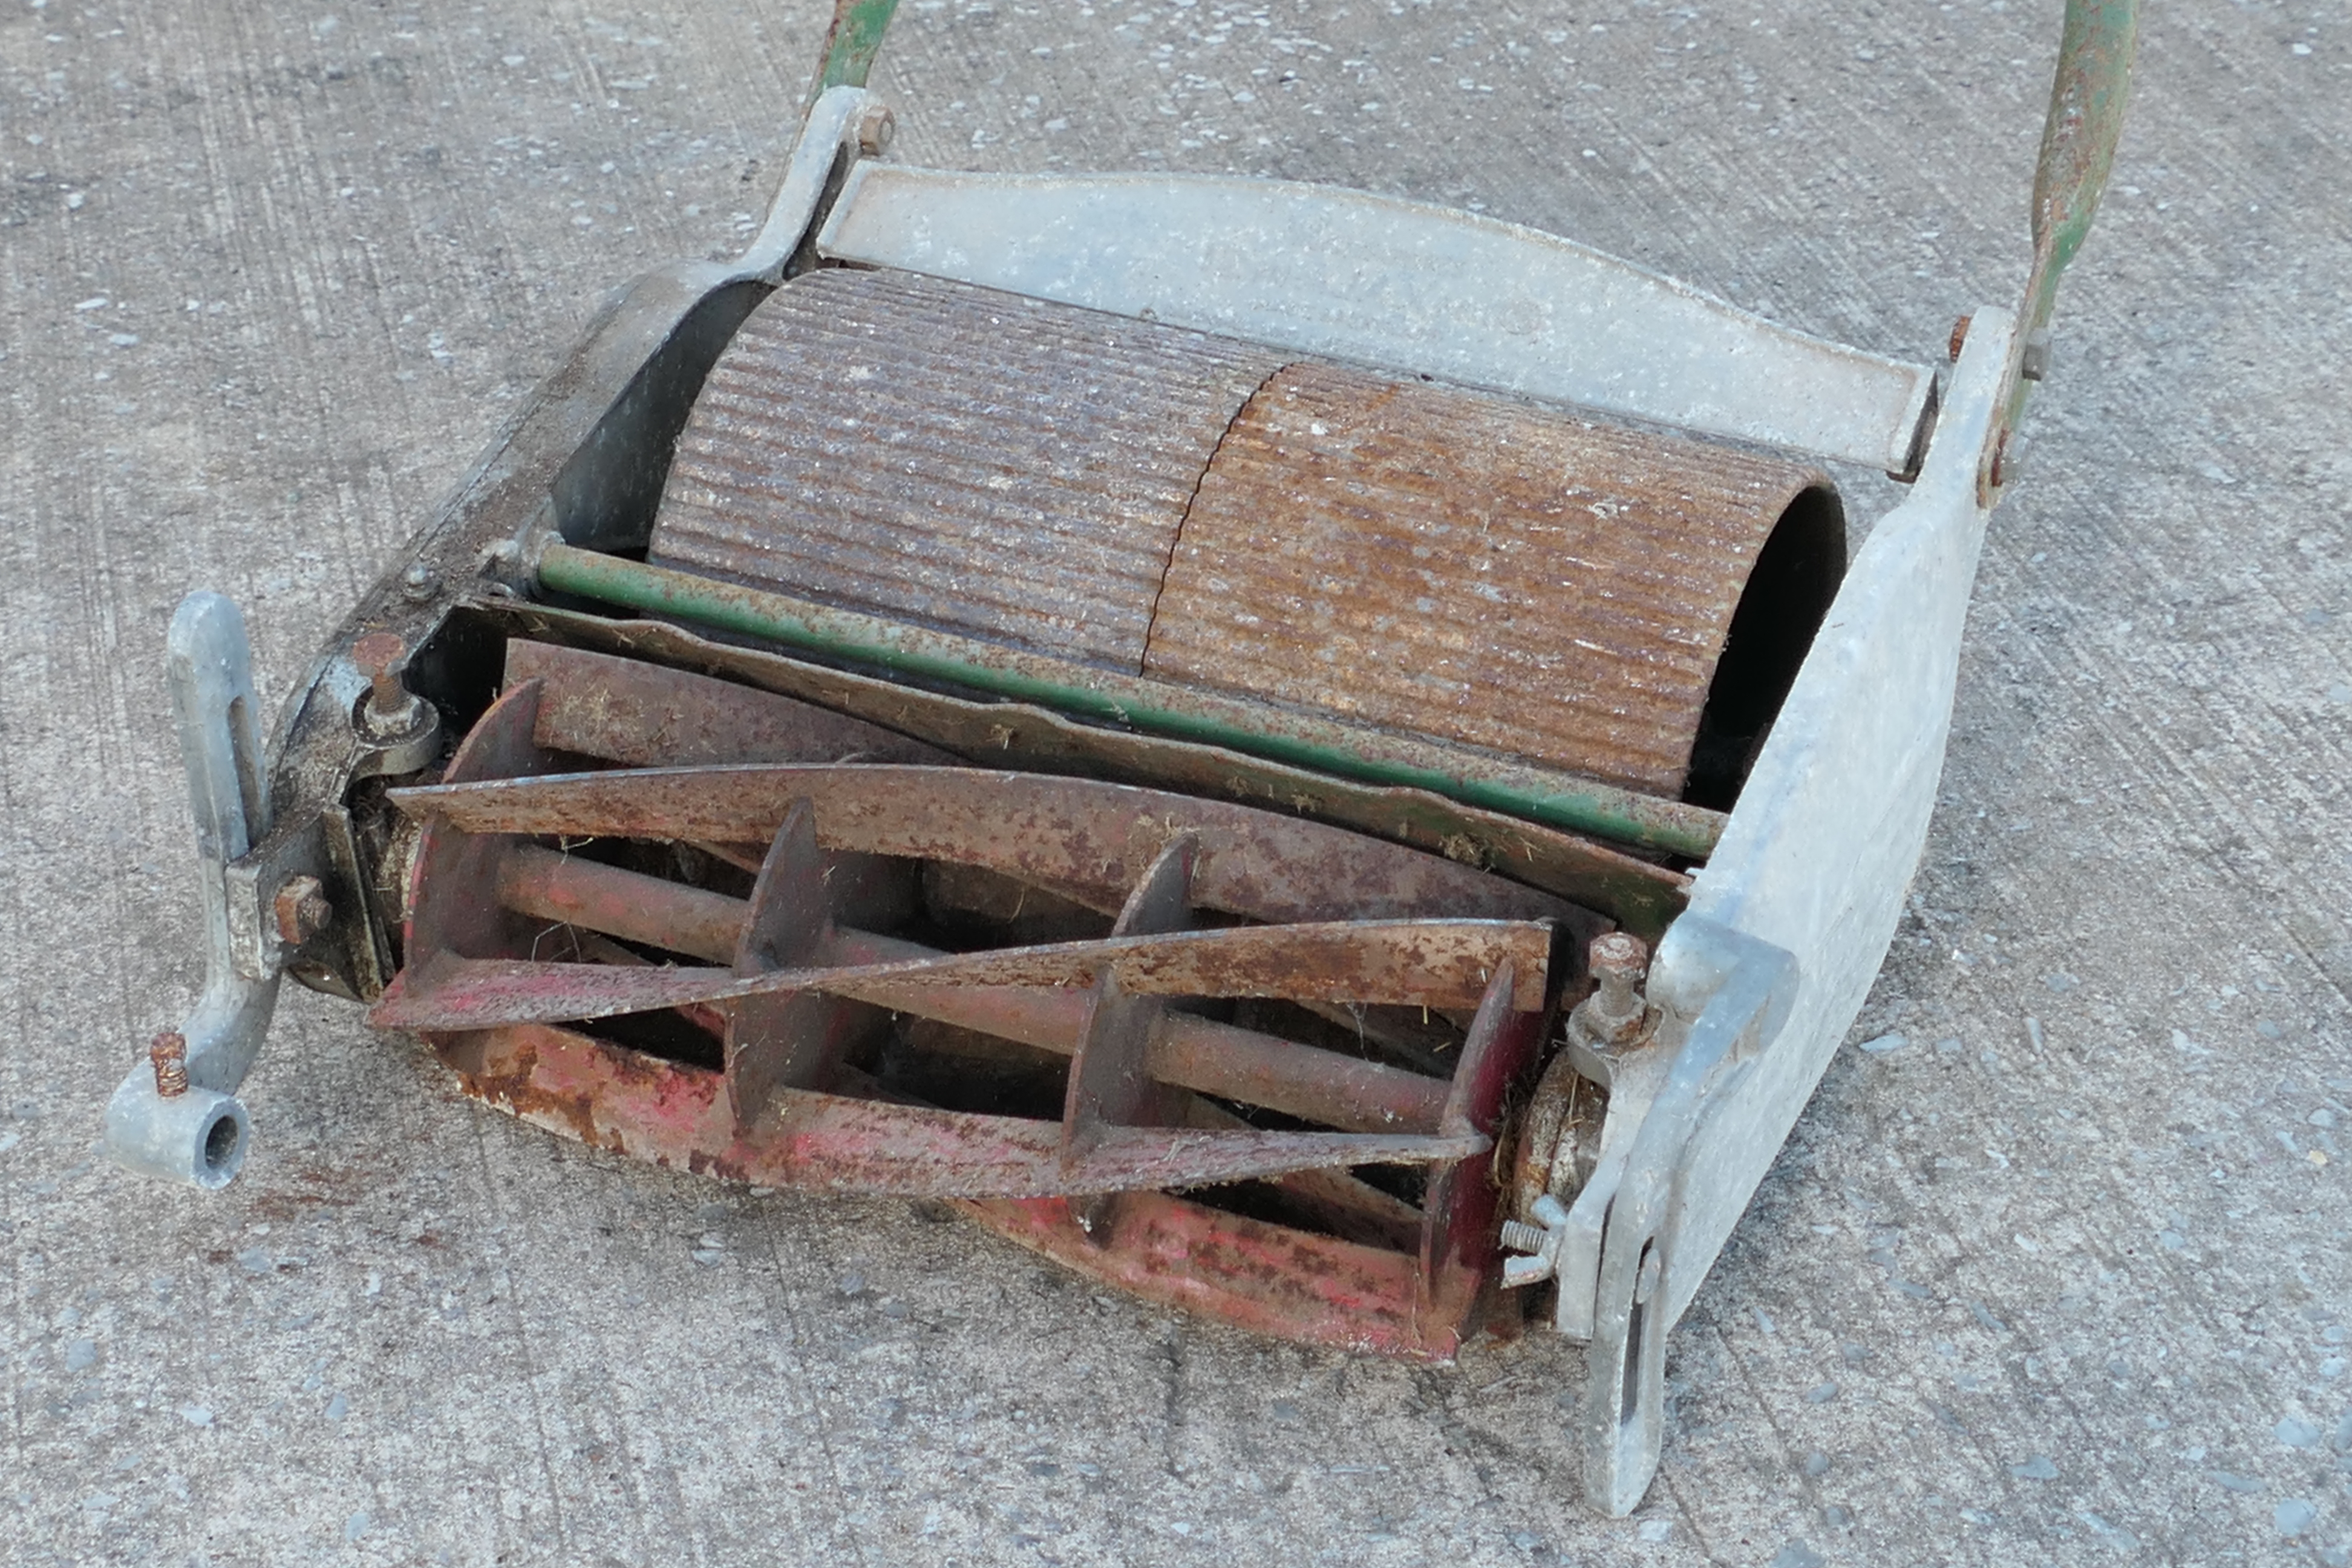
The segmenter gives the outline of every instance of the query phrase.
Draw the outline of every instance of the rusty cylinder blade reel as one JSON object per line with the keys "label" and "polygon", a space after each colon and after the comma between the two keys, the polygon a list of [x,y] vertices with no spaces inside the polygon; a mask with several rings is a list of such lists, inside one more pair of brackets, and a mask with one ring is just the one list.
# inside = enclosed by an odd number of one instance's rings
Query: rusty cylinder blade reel
{"label": "rusty cylinder blade reel", "polygon": [[[540,734],[546,685],[535,678],[510,688],[463,743],[440,785],[398,791],[398,805],[424,825],[415,873],[409,961],[371,1015],[379,1026],[416,1028],[450,1041],[579,1038],[545,1026],[666,1013],[719,1033],[732,1152],[702,1151],[787,1184],[964,1197],[1024,1198],[1217,1184],[1399,1162],[1444,1167],[1484,1153],[1492,1142],[1444,1081],[1181,1011],[1171,1003],[1220,997],[1476,1016],[1456,1076],[1490,1053],[1507,1016],[1540,1016],[1552,994],[1552,952],[1570,907],[1450,863],[1271,816],[1091,781],[898,764],[702,766],[551,775]],[[1029,878],[1106,905],[1119,879],[1135,879],[1104,936],[946,952],[838,919],[853,902],[887,911],[845,868],[911,863]],[[1068,1088],[1060,1125],[903,1103],[854,1063],[893,1018],[922,1020],[1066,1058]],[[770,837],[748,899],[594,858],[598,844],[742,842]],[[1203,1094],[1332,1127],[1329,1132],[1202,1126]],[[592,962],[536,956],[553,935]],[[1469,920],[1397,912],[1468,904]],[[1196,912],[1271,921],[1194,926]]]}

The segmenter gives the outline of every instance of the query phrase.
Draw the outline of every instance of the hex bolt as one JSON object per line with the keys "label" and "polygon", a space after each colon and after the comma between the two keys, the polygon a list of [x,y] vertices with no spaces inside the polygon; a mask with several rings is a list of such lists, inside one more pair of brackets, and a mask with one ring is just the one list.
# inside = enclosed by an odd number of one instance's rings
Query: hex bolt
{"label": "hex bolt", "polygon": [[1589,949],[1589,965],[1597,984],[1601,1012],[1612,1018],[1639,1014],[1644,1005],[1638,991],[1646,974],[1648,950],[1641,940],[1622,932],[1612,932],[1594,939]]}
{"label": "hex bolt", "polygon": [[156,1035],[151,1044],[149,1053],[154,1075],[156,1090],[159,1097],[168,1099],[184,1096],[190,1087],[186,1066],[186,1040],[180,1032],[168,1030]]}
{"label": "hex bolt", "polygon": [[868,155],[878,154],[887,148],[895,133],[895,116],[887,106],[877,103],[867,106],[861,116],[856,130],[858,142],[862,152]]}
{"label": "hex bolt", "polygon": [[431,598],[437,584],[437,578],[433,570],[423,562],[411,563],[402,577],[402,590],[404,596],[413,603],[424,603]]}
{"label": "hex bolt", "polygon": [[380,632],[365,636],[353,645],[350,653],[356,666],[371,679],[372,689],[370,707],[384,713],[400,708],[406,696],[394,669],[406,651],[405,642],[394,633]]}
{"label": "hex bolt", "polygon": [[277,926],[281,939],[291,946],[300,947],[325,930],[331,920],[332,910],[318,878],[300,874],[289,879],[277,892],[273,906]]}
{"label": "hex bolt", "polygon": [[380,631],[362,637],[352,646],[350,655],[357,668],[368,677],[372,686],[360,718],[368,734],[380,739],[391,739],[415,732],[425,720],[424,702],[407,691],[395,670],[408,650],[405,642],[396,634]]}
{"label": "hex bolt", "polygon": [[1961,354],[1972,321],[1972,315],[1964,314],[1958,318],[1951,331],[1948,341],[1948,351],[1949,360],[1956,363]]}

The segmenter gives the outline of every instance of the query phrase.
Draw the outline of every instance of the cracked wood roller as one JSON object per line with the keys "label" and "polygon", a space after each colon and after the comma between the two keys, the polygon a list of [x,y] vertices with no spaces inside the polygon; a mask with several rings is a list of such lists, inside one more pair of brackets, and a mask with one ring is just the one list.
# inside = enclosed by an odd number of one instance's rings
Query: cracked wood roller
{"label": "cracked wood roller", "polygon": [[[889,115],[863,84],[891,6],[843,5],[781,191],[740,259],[662,268],[618,294],[449,502],[336,632],[264,749],[241,617],[226,599],[194,594],[171,624],[171,669],[202,864],[208,977],[195,1011],[142,1054],[107,1109],[107,1146],[134,1171],[217,1188],[254,1142],[243,1087],[284,977],[365,1004],[375,1026],[421,1034],[470,1096],[597,1150],[735,1183],[945,1200],[1008,1240],[1150,1300],[1310,1345],[1444,1362],[1473,1334],[1543,1324],[1589,1345],[1576,1425],[1591,1504],[1630,1512],[1659,1462],[1664,1344],[1861,1005],[1888,945],[1933,808],[1973,570],[2030,385],[2046,372],[2056,279],[2088,228],[2119,125],[2137,19],[2130,5],[2071,5],[2032,211],[2032,276],[2021,309],[1976,309],[1947,367],[1810,338],[1566,240],[1478,216],[1322,186],[1160,174],[1017,176],[919,169],[883,157]],[[1881,468],[1910,487],[1849,561],[1833,465]]]}

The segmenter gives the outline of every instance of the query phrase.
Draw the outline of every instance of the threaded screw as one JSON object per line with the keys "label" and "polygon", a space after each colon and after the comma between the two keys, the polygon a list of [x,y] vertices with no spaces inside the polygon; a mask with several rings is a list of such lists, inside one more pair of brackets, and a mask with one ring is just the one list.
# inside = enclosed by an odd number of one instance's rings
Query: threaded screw
{"label": "threaded screw", "polygon": [[1548,1233],[1541,1226],[1517,1220],[1506,1220],[1501,1228],[1500,1243],[1505,1248],[1522,1253],[1534,1254],[1542,1251],[1548,1242]]}
{"label": "threaded screw", "polygon": [[184,1095],[189,1088],[186,1062],[186,1040],[179,1031],[166,1030],[156,1035],[151,1044],[149,1053],[159,1097],[168,1099]]}

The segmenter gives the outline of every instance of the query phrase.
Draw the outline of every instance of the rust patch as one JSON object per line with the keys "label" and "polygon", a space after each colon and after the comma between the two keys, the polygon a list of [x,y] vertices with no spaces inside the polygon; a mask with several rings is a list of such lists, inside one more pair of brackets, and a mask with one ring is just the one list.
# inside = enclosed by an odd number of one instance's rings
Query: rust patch
{"label": "rust patch", "polygon": [[635,659],[515,638],[507,645],[506,682],[509,687],[536,679],[543,686],[532,738],[545,748],[636,766],[757,762],[943,763],[955,760],[946,752],[898,732],[818,705]]}
{"label": "rust patch", "polygon": [[1680,437],[1652,435],[1492,397],[1307,362],[1284,368],[1243,409],[1200,484],[1161,595],[1143,670],[1527,758],[1669,796],[1681,792],[1716,668],[1751,568],[1782,514],[1822,477],[1802,467]]}
{"label": "rust patch", "polygon": [[1151,601],[1187,502],[1229,418],[1280,358],[1253,345],[904,273],[822,268],[778,290],[751,315],[712,372],[678,444],[648,559],[748,583],[782,585],[823,602],[1130,670],[1141,662]]}

